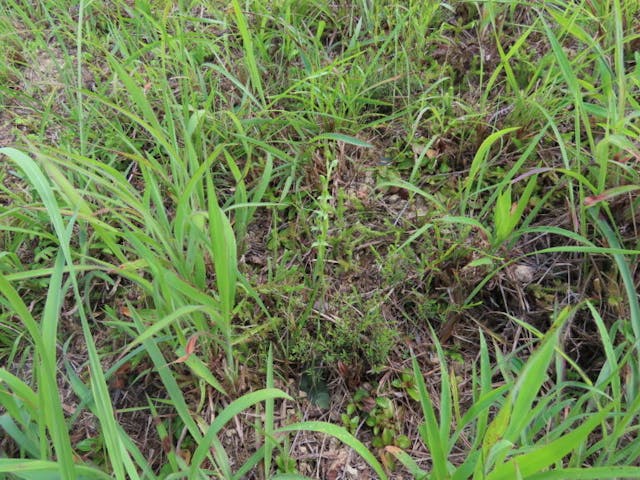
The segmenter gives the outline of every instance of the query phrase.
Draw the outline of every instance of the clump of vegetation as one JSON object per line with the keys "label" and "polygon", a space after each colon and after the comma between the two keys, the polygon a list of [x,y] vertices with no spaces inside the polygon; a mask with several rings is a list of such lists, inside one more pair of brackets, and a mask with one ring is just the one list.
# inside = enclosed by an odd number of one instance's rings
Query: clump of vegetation
{"label": "clump of vegetation", "polygon": [[636,349],[640,336],[638,212],[640,158],[638,22],[640,6],[633,2],[499,2],[301,1],[206,3],[111,0],[89,2],[8,0],[0,8],[0,219],[0,471],[15,478],[336,478],[342,474],[424,478],[637,478],[640,447],[636,437],[640,376]]}

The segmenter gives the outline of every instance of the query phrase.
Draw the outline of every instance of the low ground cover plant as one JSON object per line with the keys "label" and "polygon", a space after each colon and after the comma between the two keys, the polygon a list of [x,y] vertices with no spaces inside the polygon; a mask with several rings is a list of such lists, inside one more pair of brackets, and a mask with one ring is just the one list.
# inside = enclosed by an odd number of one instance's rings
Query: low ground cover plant
{"label": "low ground cover plant", "polygon": [[0,472],[10,478],[226,479],[263,478],[569,479],[640,478],[638,426],[640,399],[638,264],[640,129],[639,5],[635,2],[415,1],[138,1],[112,0],[40,2],[8,0],[0,7],[0,296]]}

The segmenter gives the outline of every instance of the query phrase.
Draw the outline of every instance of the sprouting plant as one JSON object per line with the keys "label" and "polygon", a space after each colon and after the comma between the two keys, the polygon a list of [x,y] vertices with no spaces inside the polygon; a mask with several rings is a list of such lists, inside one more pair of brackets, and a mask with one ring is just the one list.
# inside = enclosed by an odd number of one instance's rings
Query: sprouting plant
{"label": "sprouting plant", "polygon": [[373,435],[372,446],[378,450],[385,465],[389,468],[393,469],[393,459],[388,453],[382,450],[389,445],[404,449],[410,447],[411,441],[407,436],[401,433],[403,413],[389,398],[383,396],[373,397],[367,389],[360,387],[354,394],[341,418],[343,425],[354,434],[363,423],[370,428]]}
{"label": "sprouting plant", "polygon": [[398,390],[406,393],[409,397],[415,401],[419,401],[419,393],[416,384],[415,377],[411,371],[403,371],[398,378],[394,379],[391,383],[394,388]]}

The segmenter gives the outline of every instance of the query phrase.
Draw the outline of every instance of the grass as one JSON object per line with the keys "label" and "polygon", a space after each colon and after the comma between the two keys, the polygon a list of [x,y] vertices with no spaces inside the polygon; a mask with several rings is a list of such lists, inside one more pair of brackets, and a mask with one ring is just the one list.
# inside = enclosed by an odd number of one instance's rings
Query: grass
{"label": "grass", "polygon": [[396,2],[208,2],[30,2],[11,0],[0,5],[0,100],[0,429],[0,471],[9,478],[337,478],[369,474],[377,478],[463,479],[640,478],[637,412],[640,400],[638,269],[639,114],[638,7],[634,2]]}

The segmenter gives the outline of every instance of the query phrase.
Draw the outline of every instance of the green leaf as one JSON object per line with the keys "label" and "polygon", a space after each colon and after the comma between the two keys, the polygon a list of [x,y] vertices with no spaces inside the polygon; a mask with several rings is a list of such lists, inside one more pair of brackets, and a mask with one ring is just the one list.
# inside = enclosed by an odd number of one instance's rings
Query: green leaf
{"label": "green leaf", "polygon": [[622,466],[608,466],[604,467],[571,468],[563,469],[559,469],[551,471],[547,471],[532,475],[527,477],[527,480],[602,480],[613,479],[618,480],[622,478],[630,479],[635,478],[640,478],[640,467]]}
{"label": "green leaf", "polygon": [[190,355],[188,359],[185,361],[186,365],[190,368],[195,375],[203,380],[212,387],[219,392],[225,395],[227,394],[225,389],[211,371],[208,365],[195,355]]}
{"label": "green leaf", "polygon": [[[419,426],[419,431],[422,438],[430,452],[432,457],[433,467],[433,471],[437,478],[442,479],[448,478],[446,451],[446,446],[442,442],[440,434],[440,430],[432,402],[426,388],[425,382],[421,372],[416,358],[412,355],[412,361],[414,376],[420,398],[420,402],[424,418],[424,423]],[[446,365],[443,370],[446,371]]]}
{"label": "green leaf", "polygon": [[[8,473],[27,480],[47,480],[65,478],[63,472],[59,463],[51,461],[24,459],[12,459],[0,458],[0,472],[4,473]],[[75,478],[76,476],[81,480],[87,480],[91,479],[100,480],[111,480],[113,477],[97,469],[85,466],[75,465],[73,469]]]}
{"label": "green leaf", "polygon": [[380,480],[387,480],[387,476],[381,464],[376,459],[374,455],[368,450],[366,446],[342,427],[334,425],[329,423],[317,421],[310,421],[297,423],[280,428],[277,432],[298,431],[313,431],[326,434],[335,437],[346,445],[352,448],[362,457],[378,476]]}
{"label": "green leaf", "polygon": [[531,419],[532,406],[544,381],[547,377],[547,372],[555,350],[559,333],[558,326],[568,318],[572,309],[567,306],[558,316],[555,326],[546,335],[541,345],[530,357],[523,368],[511,392],[512,404],[511,420],[503,438],[515,443],[518,438]]}
{"label": "green leaf", "polygon": [[407,470],[411,475],[413,479],[418,480],[422,480],[428,478],[428,472],[421,469],[413,458],[408,454],[399,448],[395,446],[388,446],[384,449],[393,455]]}
{"label": "green leaf", "polygon": [[483,141],[475,155],[470,168],[469,174],[465,182],[465,192],[463,196],[460,208],[460,212],[464,215],[466,214],[466,208],[470,195],[472,186],[482,167],[486,168],[488,154],[492,146],[500,139],[504,136],[519,129],[521,127],[510,127],[497,131],[490,135]]}
{"label": "green leaf", "polygon": [[281,398],[289,400],[292,400],[290,396],[278,389],[272,388],[269,388],[246,394],[235,400],[220,412],[208,428],[206,433],[198,445],[192,457],[189,478],[196,478],[197,471],[207,455],[212,444],[217,437],[218,432],[222,429],[223,426],[235,416],[259,402],[263,402],[269,399]]}
{"label": "green leaf", "polygon": [[514,456],[505,463],[496,467],[490,474],[486,476],[486,480],[511,480],[519,472],[525,478],[541,471],[561,460],[566,455],[579,446],[583,445],[589,435],[605,418],[608,415],[611,405],[604,410],[598,413],[592,415],[581,425],[569,433],[554,441],[542,446],[534,446],[532,451],[524,454]]}
{"label": "green leaf", "polygon": [[232,4],[235,16],[237,26],[243,41],[244,60],[250,76],[252,86],[258,93],[262,101],[264,101],[264,92],[261,77],[262,79],[256,59],[252,34],[252,29],[250,29],[242,8],[238,0],[232,0]]}
{"label": "green leaf", "polygon": [[484,458],[488,458],[489,452],[497,442],[502,439],[511,419],[512,407],[511,397],[506,399],[504,404],[495,417],[488,426],[482,442],[482,450]]}
{"label": "green leaf", "polygon": [[343,134],[337,133],[324,133],[317,136],[310,140],[310,142],[321,140],[332,140],[337,141],[356,146],[366,148],[373,148],[373,145],[365,141],[359,139],[355,137]]}
{"label": "green leaf", "polygon": [[306,393],[310,401],[315,405],[323,409],[328,409],[330,405],[330,396],[327,383],[326,382],[319,372],[311,370],[302,374],[300,382],[300,390]]}

